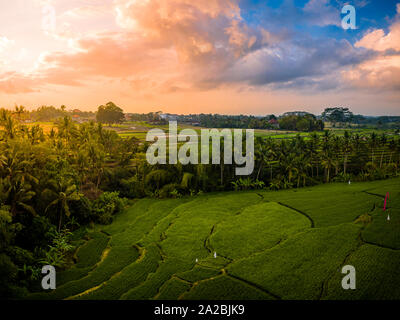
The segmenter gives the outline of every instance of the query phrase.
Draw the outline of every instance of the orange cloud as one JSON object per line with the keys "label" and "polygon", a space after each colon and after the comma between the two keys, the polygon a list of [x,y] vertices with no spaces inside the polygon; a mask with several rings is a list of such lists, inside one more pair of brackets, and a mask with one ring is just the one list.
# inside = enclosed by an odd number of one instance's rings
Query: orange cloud
{"label": "orange cloud", "polygon": [[76,18],[89,18],[91,17],[105,15],[110,9],[110,7],[105,5],[85,5],[83,6],[74,8],[65,12],[63,15],[67,17]]}
{"label": "orange cloud", "polygon": [[[116,32],[101,33],[94,36],[88,36],[75,39],[76,52],[55,52],[46,54],[39,69],[28,77],[39,81],[32,83],[35,88],[47,83],[63,85],[79,85],[95,77],[103,77],[114,78],[130,82],[136,88],[140,87],[142,92],[146,90],[145,85],[151,83],[147,90],[154,91],[155,87],[165,92],[188,88],[202,82],[213,74],[220,73],[242,56],[246,54],[255,43],[257,39],[241,20],[239,7],[235,0],[201,0],[197,1],[185,0],[116,0],[115,5],[118,21],[124,30]],[[100,10],[89,5],[67,11],[69,15],[91,14]],[[142,86],[137,85],[138,79],[148,79],[149,78],[157,80],[145,81]]]}
{"label": "orange cloud", "polygon": [[377,51],[385,51],[391,49],[396,50],[400,50],[400,21],[393,24],[390,28],[390,30],[386,36],[384,30],[380,29],[374,30],[366,34],[362,39],[355,43],[355,47],[362,47],[370,49]]}
{"label": "orange cloud", "polygon": [[0,81],[0,91],[8,94],[23,93],[28,93],[37,92],[37,90],[33,89],[34,85],[34,80],[30,78],[15,72],[8,72],[0,75],[1,80]]}
{"label": "orange cloud", "polygon": [[[381,29],[371,31],[364,35],[362,39],[355,43],[355,47],[360,48],[362,47],[373,51],[377,54],[373,58],[362,63],[357,66],[342,72],[343,79],[356,87],[383,90],[396,90],[400,89],[400,21],[396,20],[390,27],[387,34]],[[399,12],[400,7],[398,4],[397,11]]]}

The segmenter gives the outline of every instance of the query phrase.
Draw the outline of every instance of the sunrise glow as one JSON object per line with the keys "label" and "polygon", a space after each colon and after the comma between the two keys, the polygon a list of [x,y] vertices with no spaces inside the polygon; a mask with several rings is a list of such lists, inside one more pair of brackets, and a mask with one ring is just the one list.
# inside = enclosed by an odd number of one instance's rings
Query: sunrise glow
{"label": "sunrise glow", "polygon": [[16,104],[32,109],[42,105],[66,106],[71,109],[91,110],[108,101],[113,101],[128,112],[147,112],[160,110],[173,113],[275,114],[298,109],[319,113],[326,107],[339,105],[348,106],[356,113],[371,115],[400,114],[400,5],[395,1],[373,2],[357,0],[353,3],[357,11],[357,30],[343,30],[341,26],[341,9],[345,2],[324,0],[290,1],[214,0],[113,0],[17,0],[1,3],[0,38],[0,106],[12,108]]}

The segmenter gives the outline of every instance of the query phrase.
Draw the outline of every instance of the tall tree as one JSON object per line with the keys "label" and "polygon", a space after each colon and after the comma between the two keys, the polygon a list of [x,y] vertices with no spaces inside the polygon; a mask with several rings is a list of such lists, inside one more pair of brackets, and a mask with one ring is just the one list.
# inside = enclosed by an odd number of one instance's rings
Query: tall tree
{"label": "tall tree", "polygon": [[103,105],[99,106],[96,116],[97,121],[103,123],[110,124],[119,123],[123,122],[124,118],[124,114],[122,109],[114,104],[113,102],[108,102],[105,106]]}
{"label": "tall tree", "polygon": [[73,184],[72,180],[68,178],[62,176],[48,182],[49,186],[48,190],[52,193],[55,199],[46,207],[46,213],[52,206],[56,206],[57,210],[56,211],[59,216],[59,220],[58,231],[62,230],[61,229],[63,217],[64,215],[68,217],[70,216],[69,201],[76,201],[80,199],[80,195],[77,191],[75,184]]}

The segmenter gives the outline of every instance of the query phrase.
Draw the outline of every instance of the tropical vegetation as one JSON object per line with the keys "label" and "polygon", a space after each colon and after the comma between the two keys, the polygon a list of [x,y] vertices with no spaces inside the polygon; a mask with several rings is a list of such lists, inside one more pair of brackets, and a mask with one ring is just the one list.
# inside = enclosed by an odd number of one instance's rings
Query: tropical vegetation
{"label": "tropical vegetation", "polygon": [[[305,137],[299,135],[292,139],[277,139],[257,137],[255,143],[255,170],[249,177],[239,178],[234,175],[235,165],[218,164],[180,165],[148,165],[145,154],[148,145],[134,137],[124,138],[113,130],[105,129],[102,122],[113,123],[108,120],[98,122],[90,121],[78,124],[64,109],[56,121],[46,130],[39,124],[25,122],[25,109],[19,107],[12,111],[4,109],[0,111],[0,296],[10,298],[23,296],[36,288],[42,264],[51,264],[62,270],[67,269],[77,261],[85,265],[84,270],[74,270],[72,278],[88,273],[89,267],[86,259],[80,260],[76,255],[76,248],[89,241],[100,255],[106,242],[102,235],[91,235],[85,240],[86,229],[98,225],[110,225],[111,230],[115,229],[114,218],[135,200],[148,197],[163,199],[170,198],[171,202],[157,202],[156,218],[141,215],[136,222],[130,220],[134,228],[139,228],[143,222],[150,232],[155,222],[169,215],[165,221],[160,220],[160,230],[176,213],[171,213],[175,204],[181,204],[191,197],[214,191],[248,191],[253,189],[264,193],[269,190],[294,189],[332,182],[350,183],[391,178],[399,175],[400,155],[400,139],[394,135],[380,134],[361,135],[346,131],[341,137],[326,129],[322,135],[314,132]],[[103,281],[123,265],[129,265],[136,257],[141,255],[141,249],[123,246],[109,255],[124,256],[128,249],[131,258],[122,262],[118,267],[103,265],[108,274],[101,273],[89,285]],[[136,234],[132,235],[128,232],[119,235],[127,246],[142,239]],[[158,259],[157,245],[148,247],[149,259]],[[153,267],[152,260],[143,259],[143,263],[149,263],[149,271]],[[71,289],[71,296],[81,289]],[[181,269],[188,270],[186,261]],[[171,203],[171,211],[167,210],[167,203]],[[122,121],[120,116],[115,121]]]}

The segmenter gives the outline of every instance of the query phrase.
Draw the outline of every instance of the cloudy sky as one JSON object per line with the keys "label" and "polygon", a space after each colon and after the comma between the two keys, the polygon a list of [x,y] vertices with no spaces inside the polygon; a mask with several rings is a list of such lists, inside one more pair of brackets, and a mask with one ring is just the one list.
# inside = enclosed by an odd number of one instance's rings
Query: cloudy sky
{"label": "cloudy sky", "polygon": [[[147,112],[160,110],[172,113],[277,114],[292,110],[307,110],[318,114],[327,106],[349,106],[353,112],[371,115],[400,114],[400,0],[358,0],[352,1],[328,0],[76,0],[14,0],[0,2],[0,107],[12,107],[16,104],[31,108],[43,105],[66,106],[71,109],[92,110],[111,100],[128,112]],[[341,10],[348,3],[356,8],[356,29],[343,30]]]}

